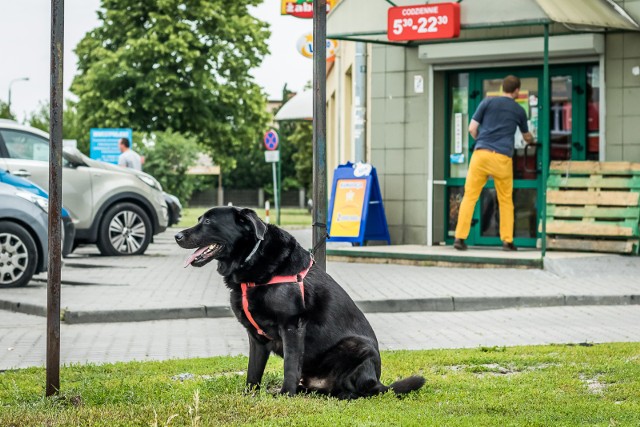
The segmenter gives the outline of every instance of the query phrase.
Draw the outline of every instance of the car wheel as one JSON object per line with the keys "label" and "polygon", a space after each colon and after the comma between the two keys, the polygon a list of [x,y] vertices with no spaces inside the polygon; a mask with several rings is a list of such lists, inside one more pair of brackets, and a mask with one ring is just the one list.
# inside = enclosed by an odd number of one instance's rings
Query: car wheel
{"label": "car wheel", "polygon": [[29,232],[23,227],[17,224],[10,222],[0,222],[0,287],[20,287],[28,284],[36,270],[38,254],[36,244]]}
{"label": "car wheel", "polygon": [[100,227],[97,245],[102,255],[113,256],[120,256],[139,255],[144,254],[152,238],[152,227],[148,215],[137,205],[130,203],[120,203],[110,208],[105,214]]}

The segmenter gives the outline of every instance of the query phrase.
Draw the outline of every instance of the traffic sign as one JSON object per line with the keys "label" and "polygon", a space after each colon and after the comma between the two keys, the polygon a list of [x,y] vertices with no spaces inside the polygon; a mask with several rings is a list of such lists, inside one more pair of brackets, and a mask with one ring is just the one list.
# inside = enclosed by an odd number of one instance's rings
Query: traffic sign
{"label": "traffic sign", "polygon": [[434,3],[411,6],[389,8],[388,13],[388,39],[391,41],[405,41],[454,38],[458,37],[460,33],[460,3]]}
{"label": "traffic sign", "polygon": [[280,154],[279,150],[276,150],[272,151],[265,151],[265,161],[269,163],[275,163],[280,161]]}
{"label": "traffic sign", "polygon": [[277,149],[278,147],[279,142],[279,138],[278,134],[274,129],[267,131],[264,136],[264,145],[267,150],[272,151]]}

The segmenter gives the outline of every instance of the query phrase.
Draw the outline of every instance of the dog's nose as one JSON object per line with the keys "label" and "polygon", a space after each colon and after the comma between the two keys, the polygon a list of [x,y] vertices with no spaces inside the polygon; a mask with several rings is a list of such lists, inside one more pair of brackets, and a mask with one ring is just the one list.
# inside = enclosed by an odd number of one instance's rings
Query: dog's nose
{"label": "dog's nose", "polygon": [[184,234],[181,232],[180,232],[175,235],[175,240],[178,242],[184,239]]}

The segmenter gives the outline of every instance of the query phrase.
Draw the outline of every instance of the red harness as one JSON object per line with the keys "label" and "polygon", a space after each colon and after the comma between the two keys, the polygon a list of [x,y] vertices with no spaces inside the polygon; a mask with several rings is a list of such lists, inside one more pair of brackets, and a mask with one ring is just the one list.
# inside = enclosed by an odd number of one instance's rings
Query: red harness
{"label": "red harness", "polygon": [[274,276],[269,282],[264,284],[248,283],[241,283],[242,297],[242,305],[245,316],[257,331],[257,333],[271,340],[273,339],[263,331],[254,319],[249,310],[249,304],[247,290],[258,286],[263,286],[275,284],[292,283],[297,283],[299,287],[302,299],[303,307],[305,302],[304,291],[304,285],[303,281],[313,264],[313,258],[312,258],[308,267],[296,275],[284,276]]}

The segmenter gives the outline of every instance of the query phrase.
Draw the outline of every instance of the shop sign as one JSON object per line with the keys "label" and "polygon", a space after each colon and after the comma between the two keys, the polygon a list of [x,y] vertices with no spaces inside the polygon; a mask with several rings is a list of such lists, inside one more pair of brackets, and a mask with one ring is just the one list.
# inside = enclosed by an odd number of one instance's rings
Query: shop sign
{"label": "shop sign", "polygon": [[[304,19],[313,19],[313,0],[281,0],[281,15],[288,15]],[[328,14],[339,0],[327,0],[327,12]]]}
{"label": "shop sign", "polygon": [[[298,39],[296,47],[299,53],[305,57],[310,59],[313,58],[313,37],[312,33],[307,33],[302,36]],[[328,39],[326,41],[326,58],[327,62],[333,62],[335,59],[336,53],[338,46],[338,40]]]}
{"label": "shop sign", "polygon": [[446,39],[459,37],[460,31],[460,7],[459,3],[436,3],[402,7],[393,7],[388,10],[388,39],[391,41],[406,41],[440,39]]}

